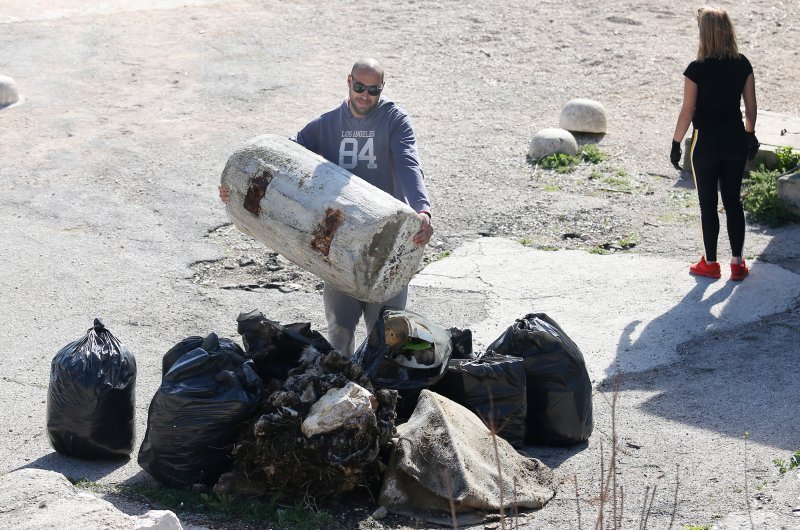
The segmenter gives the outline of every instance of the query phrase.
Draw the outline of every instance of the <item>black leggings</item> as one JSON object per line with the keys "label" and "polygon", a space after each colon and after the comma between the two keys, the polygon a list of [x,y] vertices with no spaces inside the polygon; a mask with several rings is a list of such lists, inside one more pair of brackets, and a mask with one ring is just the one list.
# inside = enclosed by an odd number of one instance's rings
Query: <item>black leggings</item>
{"label": "black leggings", "polygon": [[691,164],[701,212],[702,238],[707,261],[717,261],[717,243],[720,225],[717,211],[718,203],[717,190],[718,186],[726,214],[726,223],[732,256],[742,257],[745,232],[744,213],[740,196],[746,156],[737,141],[725,145],[702,137],[699,130],[694,130],[691,151]]}

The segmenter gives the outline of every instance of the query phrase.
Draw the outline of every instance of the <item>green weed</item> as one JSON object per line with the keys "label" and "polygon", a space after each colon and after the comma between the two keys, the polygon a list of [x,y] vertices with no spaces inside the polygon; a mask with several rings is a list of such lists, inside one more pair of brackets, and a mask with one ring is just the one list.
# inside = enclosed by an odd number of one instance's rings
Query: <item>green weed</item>
{"label": "green weed", "polygon": [[710,525],[701,525],[685,524],[683,528],[685,530],[709,530],[713,527]]}
{"label": "green weed", "polygon": [[597,164],[605,160],[606,155],[597,145],[593,144],[587,144],[582,146],[578,154],[583,161],[592,163],[593,164]]}
{"label": "green weed", "polygon": [[781,174],[785,173],[797,167],[800,163],[800,153],[794,152],[792,148],[788,146],[780,146],[776,148],[776,154],[778,162],[776,169]]}
{"label": "green weed", "polygon": [[536,161],[541,168],[554,170],[558,173],[568,173],[574,171],[575,167],[582,162],[588,162],[593,164],[597,164],[605,160],[605,153],[594,144],[588,144],[581,147],[576,155],[570,155],[562,153],[554,153],[544,157]]}
{"label": "green weed", "polygon": [[630,235],[620,239],[617,243],[618,246],[624,250],[627,250],[636,246],[638,242],[636,236]]}
{"label": "green weed", "polygon": [[606,249],[599,246],[591,248],[588,252],[591,254],[594,254],[605,255],[610,253],[610,251]]}
{"label": "green weed", "polygon": [[544,157],[539,160],[539,164],[543,169],[564,170],[572,171],[579,161],[578,157],[574,155],[570,155],[562,153],[554,153],[545,157]]}
{"label": "green weed", "polygon": [[793,469],[800,467],[800,449],[798,449],[790,458],[788,462],[782,459],[774,459],[773,462],[777,467],[779,471],[782,475]]}
{"label": "green weed", "polygon": [[742,197],[743,208],[749,215],[752,221],[773,227],[777,227],[795,220],[795,216],[789,211],[777,193],[777,179],[782,173],[778,170],[766,170],[762,162],[757,170],[751,170],[744,182]]}
{"label": "green weed", "polygon": [[608,176],[601,179],[602,182],[615,190],[620,191],[631,192],[633,189],[633,187],[629,180],[623,177],[625,175],[619,176],[619,171],[617,177]]}

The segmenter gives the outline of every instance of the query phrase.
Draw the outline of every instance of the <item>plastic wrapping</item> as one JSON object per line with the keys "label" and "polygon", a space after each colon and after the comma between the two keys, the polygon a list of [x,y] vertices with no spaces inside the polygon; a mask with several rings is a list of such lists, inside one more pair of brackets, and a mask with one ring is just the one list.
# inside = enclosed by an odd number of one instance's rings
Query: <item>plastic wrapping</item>
{"label": "plastic wrapping", "polygon": [[47,429],[50,442],[54,449],[62,454],[88,459],[97,459],[126,457],[132,453],[135,435],[135,401],[136,363],[133,355],[111,332],[107,330],[99,319],[95,319],[93,327],[88,330],[85,336],[63,347],[52,360],[47,402]]}
{"label": "plastic wrapping", "polygon": [[239,435],[239,429],[256,415],[262,398],[263,388],[262,382],[253,368],[251,361],[223,346],[225,339],[219,339],[212,333],[205,338],[200,346],[181,355],[168,370],[150,404],[147,429],[137,460],[141,467],[156,479],[168,485],[182,487],[198,483],[212,485],[220,475],[232,468],[231,450]]}
{"label": "plastic wrapping", "polygon": [[465,407],[477,415],[491,431],[499,435],[515,447],[524,446],[525,438],[527,406],[526,391],[526,375],[523,359],[517,357],[495,356],[483,356],[478,359],[467,360],[453,359],[448,363],[448,368],[442,379],[429,389]]}
{"label": "plastic wrapping", "polygon": [[567,336],[557,323],[544,313],[533,313],[519,319],[486,349],[487,354],[523,357],[525,366],[527,391],[527,418],[526,443],[532,444],[566,446],[588,441],[593,429],[592,402],[592,387],[583,356],[576,344]]}
{"label": "plastic wrapping", "polygon": [[237,330],[242,337],[247,356],[253,359],[257,373],[265,382],[272,378],[284,380],[288,377],[289,371],[299,365],[301,356],[304,350],[310,346],[323,353],[329,351],[332,347],[320,333],[311,329],[310,323],[296,323],[284,325],[266,318],[260,311],[255,310],[248,313],[241,313],[237,319]]}

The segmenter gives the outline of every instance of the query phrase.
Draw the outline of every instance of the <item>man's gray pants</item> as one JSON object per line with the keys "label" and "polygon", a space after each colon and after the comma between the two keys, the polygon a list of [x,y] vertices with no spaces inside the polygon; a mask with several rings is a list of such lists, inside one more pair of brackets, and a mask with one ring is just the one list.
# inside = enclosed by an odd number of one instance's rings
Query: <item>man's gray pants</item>
{"label": "man's gray pants", "polygon": [[358,300],[340,291],[325,283],[323,293],[324,308],[327,321],[327,332],[328,340],[334,348],[349,355],[354,354],[355,344],[355,332],[361,317],[363,316],[368,337],[378,317],[381,307],[388,306],[405,309],[407,301],[408,285],[397,295],[382,303],[370,303]]}

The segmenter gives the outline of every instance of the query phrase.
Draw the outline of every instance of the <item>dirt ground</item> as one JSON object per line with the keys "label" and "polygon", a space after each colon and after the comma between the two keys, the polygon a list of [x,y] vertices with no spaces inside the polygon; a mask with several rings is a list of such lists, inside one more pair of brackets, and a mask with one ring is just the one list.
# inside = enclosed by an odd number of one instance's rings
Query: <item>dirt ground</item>
{"label": "dirt ground", "polygon": [[[345,78],[355,58],[376,57],[386,66],[386,95],[405,107],[414,122],[437,230],[424,261],[438,260],[467,240],[490,235],[508,237],[538,248],[637,253],[695,261],[700,254],[699,215],[691,178],[672,169],[668,157],[672,133],[681,102],[682,72],[696,52],[695,4],[623,0],[561,2],[554,0],[353,2],[156,0],[87,6],[80,2],[6,0],[0,15],[0,74],[15,78],[23,100],[0,114],[0,202],[10,215],[52,221],[59,231],[99,234],[116,245],[104,259],[148,240],[166,257],[170,251],[190,269],[184,281],[204,290],[272,291],[319,296],[321,282],[238,232],[226,219],[215,189],[227,156],[247,139],[262,133],[292,135],[310,119],[339,103],[346,93]],[[705,393],[709,369],[725,375],[728,385],[758,394],[760,403],[775,404],[781,400],[735,378],[755,362],[774,362],[776,377],[787,376],[782,361],[765,354],[714,359],[716,342],[778,341],[798,331],[797,312],[777,316],[753,330],[740,330],[686,347],[705,354],[688,358],[684,367],[622,377],[616,413],[621,444],[618,476],[625,477],[626,529],[638,523],[643,495],[658,485],[649,528],[711,523],[729,512],[779,502],[759,489],[779,480],[770,460],[792,453],[800,444],[767,419],[770,413],[749,402],[719,415],[720,426],[709,436],[703,426],[663,412],[680,404],[681,389],[693,397]],[[741,51],[753,62],[760,109],[800,116],[795,74],[800,50],[790,43],[800,24],[800,3],[765,0],[722,3],[736,23]],[[585,447],[562,450],[539,448],[532,453],[563,474],[563,488],[547,508],[522,520],[524,529],[592,527],[598,504],[600,455],[609,451],[613,381],[600,383],[596,397],[596,419],[595,468],[569,464]],[[594,98],[608,109],[608,133],[601,137],[580,137],[579,142],[596,142],[607,158],[599,165],[583,164],[570,174],[555,174],[526,161],[529,139],[540,129],[557,127],[562,106],[572,98]],[[796,251],[774,244],[783,231],[749,224],[744,254],[800,271]],[[360,528],[422,527],[402,520],[373,521],[360,509]],[[218,257],[197,259],[188,250],[197,239],[218,248]],[[723,222],[719,259],[728,259]]]}

